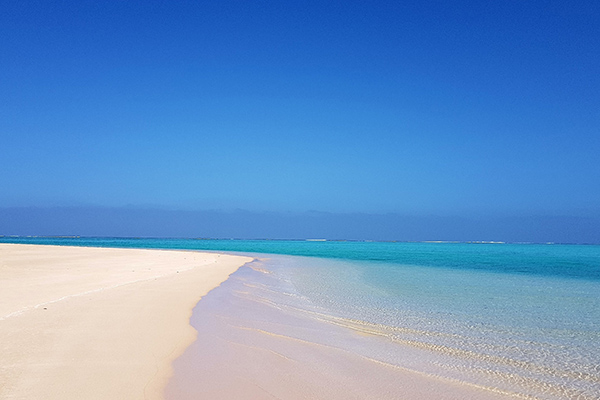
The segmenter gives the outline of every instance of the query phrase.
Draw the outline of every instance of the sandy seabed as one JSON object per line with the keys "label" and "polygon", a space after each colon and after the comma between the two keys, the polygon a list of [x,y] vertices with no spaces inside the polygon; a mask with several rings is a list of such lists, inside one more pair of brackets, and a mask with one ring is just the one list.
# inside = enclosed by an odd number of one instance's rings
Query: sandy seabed
{"label": "sandy seabed", "polygon": [[251,258],[245,257],[186,251],[93,248],[15,244],[0,244],[0,399],[160,399],[173,370],[171,364],[195,340],[197,332],[188,324],[193,309],[202,296],[219,285]]}

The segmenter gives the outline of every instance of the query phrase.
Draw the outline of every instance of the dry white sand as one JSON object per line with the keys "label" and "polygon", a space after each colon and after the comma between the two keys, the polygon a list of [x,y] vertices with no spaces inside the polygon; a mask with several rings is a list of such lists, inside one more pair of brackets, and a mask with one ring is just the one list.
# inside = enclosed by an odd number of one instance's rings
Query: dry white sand
{"label": "dry white sand", "polygon": [[171,364],[196,337],[196,331],[188,324],[192,309],[201,297],[216,287],[251,258],[198,252],[125,249],[111,249],[11,244],[0,244],[0,399],[112,399],[160,399],[172,371]]}

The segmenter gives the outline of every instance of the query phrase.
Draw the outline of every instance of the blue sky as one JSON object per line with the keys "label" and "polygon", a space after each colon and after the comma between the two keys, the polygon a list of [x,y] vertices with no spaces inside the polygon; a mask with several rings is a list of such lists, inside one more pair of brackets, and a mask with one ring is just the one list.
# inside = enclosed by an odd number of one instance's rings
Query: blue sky
{"label": "blue sky", "polygon": [[261,212],[399,213],[405,215],[480,216],[533,215],[600,216],[600,3],[592,1],[504,1],[495,3],[476,1],[365,2],[361,1],[173,1],[121,1],[117,2],[4,0],[0,20],[0,207],[31,206],[154,207],[181,210],[246,210]]}

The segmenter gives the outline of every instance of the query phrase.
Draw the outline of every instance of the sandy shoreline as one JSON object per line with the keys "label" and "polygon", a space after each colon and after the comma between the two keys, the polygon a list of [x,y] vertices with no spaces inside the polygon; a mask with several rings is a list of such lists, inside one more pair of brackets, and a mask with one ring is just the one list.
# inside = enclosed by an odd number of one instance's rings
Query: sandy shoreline
{"label": "sandy shoreline", "polygon": [[92,248],[14,244],[0,244],[0,399],[160,399],[165,385],[172,372],[171,364],[196,337],[196,331],[188,324],[192,309],[201,297],[227,279],[229,275],[251,259],[244,257],[185,251]]}
{"label": "sandy shoreline", "polygon": [[[421,352],[408,343],[394,342],[389,338],[378,334],[377,327],[364,324],[360,321],[328,315],[326,309],[306,308],[304,301],[294,301],[300,296],[281,283],[294,275],[278,275],[273,267],[291,270],[295,267],[288,256],[269,255],[269,258],[257,257],[255,261],[240,269],[195,307],[191,322],[198,332],[198,337],[173,364],[175,373],[166,386],[165,396],[167,400],[283,399],[288,400],[318,399],[327,400],[507,400],[527,397],[474,382],[450,378],[416,368],[406,361],[427,362],[420,357],[428,356],[429,348]],[[396,361],[387,359],[383,352],[391,349],[383,344],[392,344],[398,351]]]}

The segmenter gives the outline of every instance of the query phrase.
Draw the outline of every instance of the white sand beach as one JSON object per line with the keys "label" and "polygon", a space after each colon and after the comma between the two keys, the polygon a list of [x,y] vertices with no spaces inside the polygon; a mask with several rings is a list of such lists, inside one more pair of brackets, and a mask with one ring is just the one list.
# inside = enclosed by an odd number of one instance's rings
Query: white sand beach
{"label": "white sand beach", "polygon": [[13,244],[0,244],[0,399],[160,399],[172,371],[171,364],[196,337],[196,331],[188,324],[191,313],[199,299],[226,279],[251,258],[187,251],[113,249]]}

